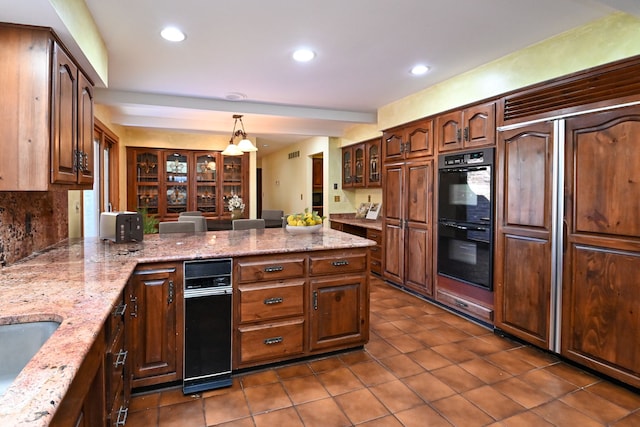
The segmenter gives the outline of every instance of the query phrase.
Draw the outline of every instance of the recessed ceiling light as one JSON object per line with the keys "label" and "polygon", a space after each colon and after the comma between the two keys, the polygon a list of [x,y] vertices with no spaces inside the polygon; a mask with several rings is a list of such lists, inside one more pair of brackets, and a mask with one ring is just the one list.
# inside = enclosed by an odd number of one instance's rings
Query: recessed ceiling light
{"label": "recessed ceiling light", "polygon": [[315,57],[315,53],[311,50],[307,49],[299,49],[293,52],[293,59],[298,62],[307,62],[311,60]]}
{"label": "recessed ceiling light", "polygon": [[161,36],[165,39],[169,41],[175,42],[179,42],[184,40],[186,36],[185,35],[182,31],[175,27],[165,27],[161,32]]}
{"label": "recessed ceiling light", "polygon": [[230,101],[239,101],[243,100],[247,98],[247,95],[243,93],[237,92],[230,92],[225,95],[225,99],[229,100]]}
{"label": "recessed ceiling light", "polygon": [[412,75],[422,75],[429,71],[429,67],[425,65],[421,64],[413,66],[410,72],[411,72]]}

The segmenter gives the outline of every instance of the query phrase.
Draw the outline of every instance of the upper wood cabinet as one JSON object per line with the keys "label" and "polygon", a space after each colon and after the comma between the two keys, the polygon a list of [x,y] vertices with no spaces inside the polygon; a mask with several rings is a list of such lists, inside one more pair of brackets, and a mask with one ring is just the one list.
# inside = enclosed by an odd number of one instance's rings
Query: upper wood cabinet
{"label": "upper wood cabinet", "polygon": [[248,155],[238,156],[223,156],[218,152],[187,150],[176,150],[127,147],[128,189],[127,188],[128,210],[135,211],[146,207],[148,213],[156,215],[161,219],[177,217],[181,212],[198,210],[210,218],[228,218],[231,213],[227,210],[226,200],[235,194],[242,198],[246,206],[245,212],[248,208]]}
{"label": "upper wood cabinet", "polygon": [[342,148],[342,188],[358,188],[381,187],[380,152],[380,139],[376,138],[358,144],[347,146]]}
{"label": "upper wood cabinet", "polygon": [[364,187],[365,183],[365,148],[363,143],[344,147],[342,149],[342,173],[342,188],[355,187]]}
{"label": "upper wood cabinet", "polygon": [[436,141],[439,152],[449,151],[475,147],[493,145],[495,142],[495,134],[496,130],[495,123],[495,102],[491,102],[477,105],[461,110],[443,114],[436,117]]}
{"label": "upper wood cabinet", "polygon": [[93,86],[58,42],[49,29],[17,26],[3,23],[0,27],[0,43],[3,47],[3,66],[0,72],[0,110],[13,113],[0,116],[0,136],[3,142],[3,153],[0,159],[0,191],[48,191],[52,184],[71,184],[76,188],[91,188],[93,180]]}
{"label": "upper wood cabinet", "polygon": [[388,130],[383,133],[382,142],[382,151],[384,162],[390,162],[407,159],[429,156],[434,155],[433,144],[433,124],[431,119],[423,120]]}

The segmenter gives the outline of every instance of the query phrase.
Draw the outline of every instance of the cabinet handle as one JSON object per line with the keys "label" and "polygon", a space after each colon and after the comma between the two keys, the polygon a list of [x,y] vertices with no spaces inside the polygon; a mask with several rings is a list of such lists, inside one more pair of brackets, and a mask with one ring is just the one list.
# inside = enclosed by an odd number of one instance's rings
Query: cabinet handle
{"label": "cabinet handle", "polygon": [[168,305],[172,304],[174,300],[174,284],[173,280],[169,280],[168,287]]}
{"label": "cabinet handle", "polygon": [[263,303],[266,305],[270,305],[282,303],[284,301],[283,297],[271,297],[273,298],[268,298],[264,299]]}
{"label": "cabinet handle", "polygon": [[333,261],[331,264],[336,267],[344,266],[349,265],[349,261],[345,260],[341,260],[337,261]]}
{"label": "cabinet handle", "polygon": [[124,366],[127,358],[128,352],[129,351],[121,350],[117,353],[116,359],[114,363],[114,367],[117,368],[120,366]]}
{"label": "cabinet handle", "polygon": [[133,317],[137,317],[137,312],[138,308],[137,303],[137,297],[135,297],[132,295],[130,295],[130,301],[133,305],[133,310],[130,312],[130,316]]}
{"label": "cabinet handle", "polygon": [[460,300],[456,299],[454,299],[454,302],[457,307],[464,308],[468,308],[468,304]]}
{"label": "cabinet handle", "polygon": [[459,129],[457,129],[456,134],[456,138],[457,142],[461,142],[461,130]]}
{"label": "cabinet handle", "polygon": [[284,270],[283,266],[270,266],[264,268],[264,272],[268,273],[273,272],[279,272]]}
{"label": "cabinet handle", "polygon": [[125,426],[128,414],[128,408],[125,408],[121,406],[118,412],[117,420],[114,424],[115,427],[121,426]]}
{"label": "cabinet handle", "polygon": [[277,344],[283,342],[283,337],[281,336],[279,337],[268,338],[264,340],[264,344],[267,345],[272,345]]}
{"label": "cabinet handle", "polygon": [[126,311],[127,305],[126,303],[122,303],[124,304],[120,304],[114,309],[113,316],[116,317],[120,317],[124,315]]}
{"label": "cabinet handle", "polygon": [[375,252],[376,252],[380,249],[376,246],[372,247],[370,247],[370,251]]}
{"label": "cabinet handle", "polygon": [[373,239],[380,237],[379,234],[375,233],[370,233],[371,238],[375,238]]}
{"label": "cabinet handle", "polygon": [[318,310],[318,295],[317,291],[314,291],[313,294],[313,306],[314,310]]}
{"label": "cabinet handle", "polygon": [[568,240],[567,242],[568,234],[568,225],[566,219],[563,219],[563,221],[562,228],[563,226],[562,235],[562,239],[563,253],[566,253],[568,246]]}
{"label": "cabinet handle", "polygon": [[465,127],[464,130],[464,139],[465,141],[469,141],[469,127]]}

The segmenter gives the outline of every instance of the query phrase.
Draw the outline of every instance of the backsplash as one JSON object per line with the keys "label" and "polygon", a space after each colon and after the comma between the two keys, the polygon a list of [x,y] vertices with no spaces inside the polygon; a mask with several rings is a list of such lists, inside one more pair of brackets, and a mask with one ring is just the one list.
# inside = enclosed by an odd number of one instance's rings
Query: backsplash
{"label": "backsplash", "polygon": [[68,234],[68,220],[67,191],[56,191],[52,192],[0,192],[0,266],[9,265],[36,252],[44,249],[67,238]]}

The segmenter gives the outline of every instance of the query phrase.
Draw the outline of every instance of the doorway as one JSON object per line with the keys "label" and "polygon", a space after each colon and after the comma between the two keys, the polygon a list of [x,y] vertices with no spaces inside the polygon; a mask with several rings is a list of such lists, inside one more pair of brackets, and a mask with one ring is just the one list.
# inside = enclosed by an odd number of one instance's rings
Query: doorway
{"label": "doorway", "polygon": [[324,210],[323,202],[324,200],[324,190],[323,186],[324,178],[323,172],[324,164],[323,154],[321,153],[316,155],[312,156],[312,211],[317,211],[319,216],[323,216]]}

